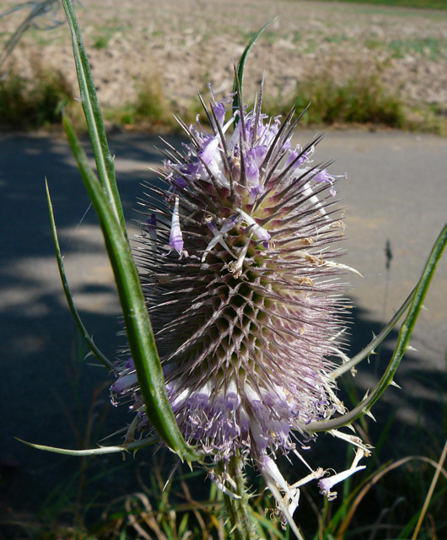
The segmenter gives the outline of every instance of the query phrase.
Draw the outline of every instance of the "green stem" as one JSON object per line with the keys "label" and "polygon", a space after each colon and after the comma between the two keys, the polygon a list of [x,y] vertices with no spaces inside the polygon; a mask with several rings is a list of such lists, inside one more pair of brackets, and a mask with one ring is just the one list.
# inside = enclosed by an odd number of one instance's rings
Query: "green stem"
{"label": "green stem", "polygon": [[256,532],[256,526],[255,526],[249,502],[249,497],[246,486],[245,478],[243,472],[243,460],[238,455],[231,459],[227,468],[228,474],[235,483],[236,487],[233,491],[238,498],[233,497],[224,493],[224,501],[226,510],[230,523],[230,530],[231,538],[235,540],[256,540],[260,537]]}
{"label": "green stem", "polygon": [[90,198],[99,218],[118,291],[131,354],[136,370],[141,393],[144,401],[148,418],[169,447],[179,455],[181,459],[190,462],[199,458],[196,452],[186,443],[178,426],[167,396],[163,373],[137,269],[129,245],[121,203],[116,183],[114,161],[109,149],[103,121],[87,56],[83,43],[72,0],[62,0],[72,38],[73,49],[81,98],[97,169],[97,176],[92,170],[68,118],[64,118],[64,125],[71,148]]}
{"label": "green stem", "polygon": [[141,393],[145,403],[148,417],[168,446],[177,453],[182,460],[193,461],[199,458],[193,449],[186,444],[178,427],[167,396],[162,370],[151,325],[146,307],[140,281],[127,238],[114,214],[110,210],[107,198],[100,184],[89,167],[85,153],[77,139],[70,121],[65,116],[64,125],[68,140],[82,177],[86,189],[99,218],[107,250],[116,281],[131,354],[134,361]]}

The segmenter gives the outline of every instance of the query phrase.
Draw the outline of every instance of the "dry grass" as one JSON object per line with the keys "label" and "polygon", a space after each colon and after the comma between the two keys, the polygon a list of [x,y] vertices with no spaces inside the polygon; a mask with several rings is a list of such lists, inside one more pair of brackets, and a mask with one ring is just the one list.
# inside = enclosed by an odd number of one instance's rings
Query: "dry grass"
{"label": "dry grass", "polygon": [[[161,6],[154,0],[149,0],[145,6],[125,0],[94,0],[87,9],[78,8],[101,102],[109,125],[134,129],[175,130],[172,111],[191,122],[200,109],[195,93],[210,81],[218,97],[231,91],[232,66],[251,32],[276,15],[280,18],[269,27],[254,49],[246,73],[246,96],[253,96],[262,73],[266,75],[266,103],[270,112],[282,113],[293,103],[299,110],[310,102],[311,107],[303,120],[308,125],[370,124],[443,134],[446,130],[447,88],[447,38],[444,14],[425,10],[410,10],[325,2],[249,0],[229,10],[219,1],[168,0]],[[4,129],[31,129],[56,125],[59,121],[61,105],[66,104],[76,124],[82,126],[79,104],[72,99],[76,83],[66,28],[62,26],[47,32],[29,31],[16,49],[9,71],[10,76],[0,81],[0,100],[1,124]],[[3,20],[5,41],[25,14],[21,12]],[[34,56],[38,48],[42,67],[34,69]]]}
{"label": "dry grass", "polygon": [[[389,93],[382,84],[378,74],[364,74],[343,83],[332,79],[330,73],[306,79],[299,83],[293,96],[287,98],[273,97],[267,93],[265,100],[265,111],[271,115],[284,114],[293,106],[299,112],[311,104],[301,120],[303,126],[353,125],[372,125],[434,133],[443,135],[447,134],[447,123],[442,113],[429,106],[409,107],[398,97]],[[32,78],[23,78],[11,67],[7,77],[0,81],[0,128],[11,130],[28,130],[60,127],[63,109],[69,116],[80,131],[85,129],[79,101],[74,99],[71,85],[59,70],[45,68],[36,62]],[[176,111],[188,122],[192,122],[201,110],[198,99],[191,100],[190,104],[178,111],[176,104],[169,101],[163,90],[160,75],[152,74],[136,84],[137,88],[135,99],[120,106],[105,106],[104,111],[107,126],[125,129],[152,131],[176,131],[179,127],[172,116]]]}
{"label": "dry grass", "polygon": [[73,101],[73,92],[72,88],[61,71],[53,69],[48,69],[39,63],[35,63],[32,78],[26,78],[20,75],[14,67],[10,68],[0,81],[0,127],[8,129],[21,130],[27,130],[61,124],[62,108]]}

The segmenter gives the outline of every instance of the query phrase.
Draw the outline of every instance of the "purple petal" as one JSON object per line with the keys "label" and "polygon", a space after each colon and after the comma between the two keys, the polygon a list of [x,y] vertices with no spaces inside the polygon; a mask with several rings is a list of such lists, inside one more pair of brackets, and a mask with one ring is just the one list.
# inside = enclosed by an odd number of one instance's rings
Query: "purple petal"
{"label": "purple petal", "polygon": [[218,102],[212,106],[212,109],[214,113],[219,124],[222,125],[224,121],[225,117],[225,107],[224,103],[220,102]]}
{"label": "purple petal", "polygon": [[174,208],[172,216],[170,235],[169,241],[169,245],[171,249],[176,250],[180,255],[183,251],[184,243],[182,233],[180,226],[179,217],[179,200],[176,196]]}
{"label": "purple petal", "polygon": [[201,158],[206,165],[209,165],[217,159],[219,152],[218,146],[218,142],[219,142],[217,137],[213,137],[212,139],[207,142],[204,148],[200,154]]}
{"label": "purple petal", "polygon": [[180,171],[183,175],[188,176],[195,177],[199,173],[200,165],[199,161],[194,161],[183,165],[180,169]]}
{"label": "purple petal", "polygon": [[322,170],[314,177],[315,181],[322,183],[326,183],[330,184],[331,188],[330,189],[330,193],[333,197],[334,196],[336,195],[336,191],[334,187],[333,188],[334,181],[334,177],[329,174],[325,168],[324,170]]}
{"label": "purple petal", "polygon": [[137,383],[137,378],[136,373],[129,374],[119,377],[111,387],[112,392],[119,394],[123,393]]}
{"label": "purple petal", "polygon": [[251,191],[251,195],[254,196],[260,193],[259,187],[260,167],[267,152],[267,147],[263,146],[257,146],[250,149],[247,153],[245,157],[246,175],[248,182],[252,187]]}
{"label": "purple petal", "polygon": [[177,176],[172,179],[172,183],[177,187],[181,188],[182,189],[186,187],[188,185],[185,179],[181,176]]}

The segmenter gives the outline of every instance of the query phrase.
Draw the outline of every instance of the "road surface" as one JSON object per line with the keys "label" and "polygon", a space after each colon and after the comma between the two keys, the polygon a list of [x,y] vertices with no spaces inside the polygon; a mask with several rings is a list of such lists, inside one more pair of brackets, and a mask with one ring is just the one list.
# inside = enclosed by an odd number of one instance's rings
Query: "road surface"
{"label": "road surface", "polygon": [[[0,179],[1,263],[0,327],[2,347],[1,404],[2,414],[0,460],[7,479],[5,507],[20,499],[19,506],[33,508],[60,485],[60,476],[77,470],[70,459],[51,456],[26,448],[14,440],[14,436],[42,443],[70,446],[84,445],[83,431],[94,390],[108,379],[103,369],[76,361],[78,345],[59,282],[50,237],[44,190],[44,177],[48,178],[68,274],[80,310],[97,343],[111,356],[123,339],[115,336],[119,328],[117,303],[97,224],[65,141],[59,137],[8,135],[0,135]],[[350,293],[356,308],[353,313],[352,352],[360,349],[398,307],[417,279],[432,243],[447,218],[447,140],[433,136],[385,132],[329,132],[317,149],[316,158],[323,160],[334,159],[333,173],[347,173],[348,178],[339,182],[338,196],[346,210],[346,262],[359,270],[365,277],[352,276]],[[403,390],[387,390],[385,414],[394,416],[400,426],[410,427],[423,422],[441,439],[441,410],[446,405],[447,297],[447,265],[444,259],[431,289],[412,344],[417,350],[406,358],[396,379]],[[161,162],[156,136],[120,134],[111,137],[111,147],[115,154],[120,188],[127,218],[138,217],[134,210],[141,189],[140,182],[152,178],[148,168]],[[106,420],[97,419],[90,443],[120,427],[129,416],[101,402],[95,411],[109,411]],[[389,350],[388,346],[376,362],[359,374],[358,383],[362,391],[372,384]],[[119,465],[120,457],[102,458],[101,464]],[[306,142],[313,133],[302,132],[296,137]],[[392,256],[387,271],[385,247]],[[106,389],[100,396],[104,403],[108,398]],[[171,137],[172,144],[180,144],[180,138]]]}

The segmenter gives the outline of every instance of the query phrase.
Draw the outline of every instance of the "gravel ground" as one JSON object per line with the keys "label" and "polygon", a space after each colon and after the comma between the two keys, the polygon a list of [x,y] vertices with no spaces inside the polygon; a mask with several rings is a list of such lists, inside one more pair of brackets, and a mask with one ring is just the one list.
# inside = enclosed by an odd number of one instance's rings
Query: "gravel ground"
{"label": "gravel ground", "polygon": [[[155,78],[161,82],[166,96],[180,107],[188,107],[198,90],[203,90],[206,82],[211,82],[216,92],[230,92],[232,68],[251,32],[255,31],[267,21],[277,17],[254,49],[247,72],[248,87],[253,89],[264,72],[267,78],[267,91],[273,97],[284,98],[292,94],[300,81],[321,75],[331,77],[336,81],[377,73],[385,87],[408,103],[432,103],[444,109],[447,105],[447,11],[394,8],[379,6],[302,1],[240,0],[174,0],[134,2],[130,0],[90,0],[77,9],[103,104],[119,105],[134,98],[136,90],[146,79]],[[62,26],[47,32],[32,30],[26,35],[14,54],[13,60],[20,72],[30,74],[30,64],[39,61],[45,66],[53,66],[63,71],[75,87],[73,67],[67,29]],[[16,27],[24,16],[22,10],[1,21],[4,39]],[[15,4],[10,0],[6,0],[5,7]]]}

